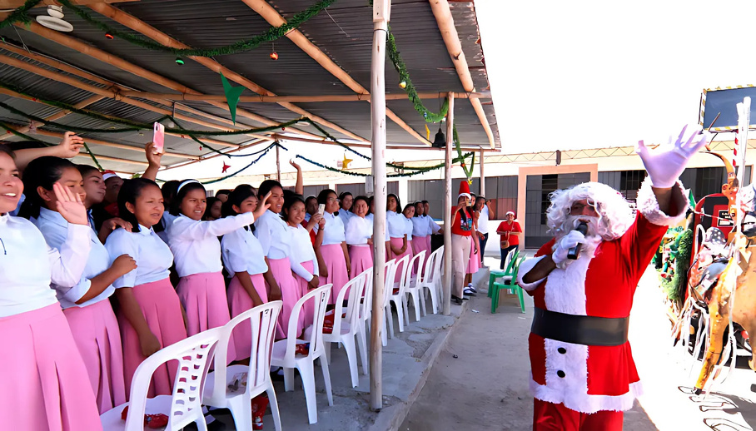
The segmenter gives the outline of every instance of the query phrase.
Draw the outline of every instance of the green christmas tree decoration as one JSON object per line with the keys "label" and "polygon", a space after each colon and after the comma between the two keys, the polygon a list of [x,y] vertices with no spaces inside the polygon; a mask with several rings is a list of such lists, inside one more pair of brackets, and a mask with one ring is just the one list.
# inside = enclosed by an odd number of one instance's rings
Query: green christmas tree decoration
{"label": "green christmas tree decoration", "polygon": [[235,126],[236,114],[236,108],[239,101],[241,95],[245,88],[244,86],[234,87],[229,82],[222,73],[220,74],[222,81],[224,91],[229,108],[232,120]]}

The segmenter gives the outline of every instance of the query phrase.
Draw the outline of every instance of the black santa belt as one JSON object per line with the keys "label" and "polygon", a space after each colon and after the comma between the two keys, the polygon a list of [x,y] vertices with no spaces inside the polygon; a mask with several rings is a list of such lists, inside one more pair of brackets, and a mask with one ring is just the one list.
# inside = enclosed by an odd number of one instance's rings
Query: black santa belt
{"label": "black santa belt", "polygon": [[591,346],[617,346],[625,344],[628,340],[629,318],[606,318],[591,316],[584,316],[567,314],[545,310],[535,307],[534,318],[531,328],[531,332],[544,338],[551,339],[567,343]]}

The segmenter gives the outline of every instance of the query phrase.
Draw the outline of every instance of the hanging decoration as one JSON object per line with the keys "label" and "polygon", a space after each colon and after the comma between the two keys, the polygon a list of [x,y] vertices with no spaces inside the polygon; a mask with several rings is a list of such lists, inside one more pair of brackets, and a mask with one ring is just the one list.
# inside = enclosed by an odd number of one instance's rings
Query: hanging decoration
{"label": "hanging decoration", "polygon": [[226,164],[225,160],[223,163],[222,169],[222,173],[224,173],[224,175],[231,166]]}
{"label": "hanging decoration", "polygon": [[179,57],[178,56],[175,60],[176,64],[180,66],[183,66],[185,63],[183,59]]}
{"label": "hanging decoration", "polygon": [[[421,174],[445,167],[445,163],[435,165],[423,168],[411,167],[406,167],[392,164],[393,167],[404,169],[409,169],[414,170],[411,172],[386,175],[388,177],[409,177]],[[294,157],[303,160],[315,166],[334,172],[350,176],[365,177],[372,176],[369,174],[347,171],[343,169],[335,168],[318,162],[303,156],[298,155]],[[453,163],[461,161],[470,156],[474,157],[474,153],[470,152],[465,154],[460,159],[459,157],[452,160]]]}
{"label": "hanging decoration", "polygon": [[232,121],[235,126],[236,122],[236,110],[240,97],[242,93],[246,88],[242,86],[233,87],[227,79],[222,72],[220,74],[225,95]]}
{"label": "hanging decoration", "polygon": [[275,50],[275,43],[272,43],[272,50],[270,56],[271,60],[278,60],[279,57],[277,52]]}
{"label": "hanging decoration", "polygon": [[426,138],[429,142],[430,140],[430,138],[431,132],[427,124],[427,123],[423,126],[425,126],[426,136]]}
{"label": "hanging decoration", "polygon": [[342,164],[344,170],[348,169],[348,165],[354,160],[352,159],[348,159],[346,155],[345,153]]}
{"label": "hanging decoration", "polygon": [[110,40],[114,39],[114,36],[109,33],[105,33],[105,37]]}
{"label": "hanging decoration", "polygon": [[405,89],[407,85],[406,81],[402,80],[401,82],[400,80],[399,86],[400,88]]}

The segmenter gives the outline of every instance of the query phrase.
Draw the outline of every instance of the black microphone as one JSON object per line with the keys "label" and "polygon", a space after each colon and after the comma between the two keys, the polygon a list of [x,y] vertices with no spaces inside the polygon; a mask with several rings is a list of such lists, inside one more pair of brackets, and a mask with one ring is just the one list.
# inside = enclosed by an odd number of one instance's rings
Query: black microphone
{"label": "black microphone", "polygon": [[[567,258],[571,260],[576,260],[579,256],[582,244],[577,244],[575,247],[571,248],[568,252]],[[576,230],[581,233],[585,236],[587,233],[588,227],[586,222],[581,221],[577,227]]]}

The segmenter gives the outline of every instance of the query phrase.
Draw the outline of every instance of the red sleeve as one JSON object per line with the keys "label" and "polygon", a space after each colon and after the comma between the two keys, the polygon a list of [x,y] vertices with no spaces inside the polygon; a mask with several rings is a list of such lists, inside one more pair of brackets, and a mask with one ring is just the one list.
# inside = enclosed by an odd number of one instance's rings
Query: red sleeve
{"label": "red sleeve", "polygon": [[625,268],[634,280],[639,280],[657,250],[662,239],[668,228],[667,226],[661,226],[653,224],[638,211],[636,215],[636,219],[634,223],[619,240]]}
{"label": "red sleeve", "polygon": [[504,223],[506,222],[501,222],[497,228],[497,232],[500,231],[501,231],[505,230]]}
{"label": "red sleeve", "polygon": [[555,239],[552,239],[541,247],[534,256],[534,257],[538,257],[553,253],[552,252],[552,250],[555,243]]}

